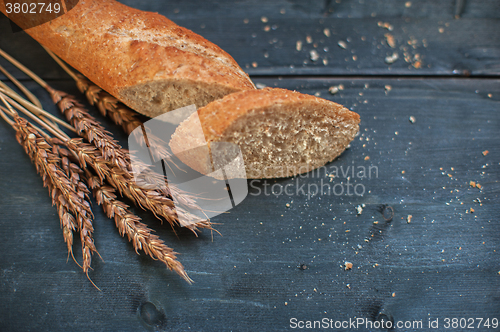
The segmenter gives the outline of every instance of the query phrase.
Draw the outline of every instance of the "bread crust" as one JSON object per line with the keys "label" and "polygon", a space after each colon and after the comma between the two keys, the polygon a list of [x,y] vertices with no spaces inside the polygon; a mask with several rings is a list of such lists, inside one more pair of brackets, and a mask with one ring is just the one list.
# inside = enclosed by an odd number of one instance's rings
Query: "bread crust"
{"label": "bread crust", "polygon": [[[29,35],[60,57],[96,84],[134,109],[146,115],[159,114],[158,108],[162,106],[155,102],[153,92],[149,100],[136,94],[144,93],[139,89],[134,97],[134,88],[153,82],[174,83],[178,81],[196,86],[197,82],[203,85],[211,84],[223,95],[233,92],[255,88],[248,76],[238,65],[233,58],[217,46],[191,31],[177,25],[165,17],[156,13],[142,11],[128,7],[113,0],[81,0],[74,8],[64,15],[45,23],[26,30]],[[25,14],[24,20],[36,20],[36,15]],[[3,3],[0,8],[6,15]]]}

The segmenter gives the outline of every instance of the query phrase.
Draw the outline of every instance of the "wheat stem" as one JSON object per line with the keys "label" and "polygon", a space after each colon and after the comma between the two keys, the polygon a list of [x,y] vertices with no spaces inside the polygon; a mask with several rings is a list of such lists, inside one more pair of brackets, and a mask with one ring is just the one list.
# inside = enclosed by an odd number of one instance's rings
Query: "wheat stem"
{"label": "wheat stem", "polygon": [[[34,105],[42,109],[42,105],[38,98],[28,89],[14,77],[2,66],[0,64],[0,70],[9,80],[13,82]],[[2,83],[2,84],[4,88],[8,86]]]}

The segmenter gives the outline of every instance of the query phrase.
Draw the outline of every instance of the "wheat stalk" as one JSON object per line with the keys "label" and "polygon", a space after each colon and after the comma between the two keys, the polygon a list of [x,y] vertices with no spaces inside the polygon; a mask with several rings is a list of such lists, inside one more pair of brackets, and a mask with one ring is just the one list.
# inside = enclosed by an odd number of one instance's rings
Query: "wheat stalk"
{"label": "wheat stalk", "polygon": [[[56,205],[57,208],[64,239],[67,245],[68,253],[68,257],[70,253],[74,260],[72,248],[73,244],[73,233],[77,228],[76,220],[70,211],[69,203],[66,199],[63,194],[58,188],[54,186],[44,169],[39,166],[41,161],[31,157],[34,155],[30,153],[29,143],[21,131],[17,131],[16,137],[20,145],[24,147],[25,150],[37,167],[39,173],[42,177],[44,187],[47,187],[52,200],[52,205]],[[60,159],[58,156],[51,154],[47,154],[45,161],[47,163],[58,163]],[[36,136],[32,135],[33,136],[28,135],[28,139],[36,139]]]}
{"label": "wheat stalk", "polygon": [[87,112],[82,104],[81,104],[72,96],[62,91],[56,90],[48,86],[45,87],[50,94],[54,103],[65,116],[69,123],[76,129],[78,134],[86,139],[100,149],[105,160],[110,161],[121,169],[128,170],[129,161],[128,154],[117,142],[105,128],[100,125],[98,121]]}
{"label": "wheat stalk", "polygon": [[92,221],[93,215],[85,192],[89,192],[86,186],[79,180],[75,186],[76,177],[72,175],[75,171],[67,170],[72,177],[71,180],[59,165],[60,157],[53,153],[54,146],[35,129],[26,119],[17,116],[14,118],[15,122],[16,137],[34,163],[44,182],[51,192],[53,202],[57,205],[63,227],[63,233],[70,252],[73,238],[72,234],[75,227],[75,219],[79,229],[82,246],[82,252],[83,258],[82,269],[88,275],[88,271],[91,265],[91,257],[93,252],[97,252],[92,237],[93,230]]}

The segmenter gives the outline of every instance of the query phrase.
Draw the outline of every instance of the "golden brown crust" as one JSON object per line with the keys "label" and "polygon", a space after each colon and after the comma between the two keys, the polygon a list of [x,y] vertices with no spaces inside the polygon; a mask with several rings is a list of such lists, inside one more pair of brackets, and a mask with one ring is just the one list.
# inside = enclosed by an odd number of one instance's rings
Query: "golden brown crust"
{"label": "golden brown crust", "polygon": [[[167,80],[167,82],[181,79],[185,82],[212,84],[221,88],[226,93],[254,88],[253,84],[246,73],[244,73],[232,57],[215,45],[189,30],[177,25],[163,16],[156,13],[142,11],[128,7],[113,0],[81,0],[74,8],[62,16],[46,23],[26,30],[29,35],[48,48],[103,89],[120,99],[130,98],[130,92],[125,97],[122,91],[131,87],[153,81]],[[147,114],[148,103],[141,99],[139,107],[141,112]],[[0,8],[3,12],[6,8],[0,4]],[[28,13],[26,19],[34,19]],[[126,103],[130,105],[130,100],[122,100]]]}

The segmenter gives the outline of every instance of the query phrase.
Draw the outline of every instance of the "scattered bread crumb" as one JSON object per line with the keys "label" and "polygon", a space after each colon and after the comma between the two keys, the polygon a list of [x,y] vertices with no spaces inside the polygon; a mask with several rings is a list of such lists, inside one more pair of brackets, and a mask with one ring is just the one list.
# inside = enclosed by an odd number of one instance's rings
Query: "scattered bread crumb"
{"label": "scattered bread crumb", "polygon": [[268,25],[267,24],[264,28],[264,31],[268,32],[269,30],[270,32],[271,27]]}
{"label": "scattered bread crumb", "polygon": [[482,185],[478,183],[476,183],[476,187],[479,189],[482,189]]}
{"label": "scattered bread crumb", "polygon": [[290,203],[286,203],[286,205],[285,205],[287,208],[290,207]]}
{"label": "scattered bread crumb", "polygon": [[391,48],[395,48],[396,46],[395,40],[393,36],[391,34],[387,33],[383,36],[385,36],[387,43]]}
{"label": "scattered bread crumb", "polygon": [[353,263],[346,261],[344,264],[344,269],[347,270],[348,270],[352,269],[353,265]]}
{"label": "scattered bread crumb", "polygon": [[386,22],[382,22],[380,21],[376,24],[380,27],[385,28],[390,31],[393,31],[393,26],[390,24]]}
{"label": "scattered bread crumb", "polygon": [[395,297],[396,295],[396,293],[394,291],[392,294],[392,297]]}
{"label": "scattered bread crumb", "polygon": [[409,120],[411,123],[415,123],[416,122],[416,118],[414,116],[410,116],[409,119]]}
{"label": "scattered bread crumb", "polygon": [[492,98],[492,94],[490,93],[486,96],[488,96],[488,98]]}
{"label": "scattered bread crumb", "polygon": [[339,90],[344,90],[344,85],[343,84],[339,84],[338,87]]}
{"label": "scattered bread crumb", "polygon": [[324,65],[326,66],[328,64],[328,60],[325,58],[322,60]]}
{"label": "scattered bread crumb", "polygon": [[317,51],[315,50],[311,50],[310,53],[310,57],[311,61],[315,62],[316,61],[319,59],[319,55]]}
{"label": "scattered bread crumb", "polygon": [[335,95],[337,92],[338,94],[339,88],[336,86],[331,86],[328,91],[329,91],[330,94]]}
{"label": "scattered bread crumb", "polygon": [[249,19],[247,18],[246,18],[243,20],[244,24],[248,24],[249,23]]}
{"label": "scattered bread crumb", "polygon": [[386,63],[391,64],[398,60],[399,58],[399,56],[398,52],[393,52],[393,54],[391,55],[386,57],[385,60]]}
{"label": "scattered bread crumb", "polygon": [[412,215],[408,215],[407,218],[407,223],[411,223],[412,217]]}
{"label": "scattered bread crumb", "polygon": [[264,16],[261,17],[261,22],[266,23],[268,22],[268,18]]}
{"label": "scattered bread crumb", "polygon": [[342,48],[342,49],[346,49],[347,46],[346,42],[342,41],[339,41],[338,44],[338,46]]}
{"label": "scattered bread crumb", "polygon": [[407,1],[405,4],[405,7],[408,8],[412,6],[412,2],[411,1]]}
{"label": "scattered bread crumb", "polygon": [[476,211],[472,208],[469,209],[470,213],[474,213]]}
{"label": "scattered bread crumb", "polygon": [[489,153],[489,152],[490,151],[486,150],[481,153],[485,156]]}
{"label": "scattered bread crumb", "polygon": [[439,33],[444,33],[444,29],[445,28],[441,27],[438,29]]}
{"label": "scattered bread crumb", "polygon": [[469,184],[471,187],[476,187],[476,183],[474,181],[470,181]]}
{"label": "scattered bread crumb", "polygon": [[330,32],[329,28],[325,28],[323,31],[323,32],[326,37],[330,37]]}
{"label": "scattered bread crumb", "polygon": [[257,66],[258,68],[258,63],[256,62],[252,62],[252,67],[256,68]]}
{"label": "scattered bread crumb", "polygon": [[363,159],[366,161],[370,159],[370,158],[371,157],[367,156]]}
{"label": "scattered bread crumb", "polygon": [[312,37],[308,35],[307,37],[306,35],[306,41],[309,45],[310,44],[313,42]]}
{"label": "scattered bread crumb", "polygon": [[361,215],[363,211],[363,207],[361,205],[357,205],[359,206],[356,206],[357,215]]}
{"label": "scattered bread crumb", "polygon": [[302,40],[301,42],[300,40],[296,42],[296,49],[297,51],[301,51],[302,49]]}

